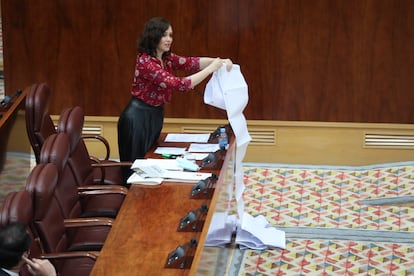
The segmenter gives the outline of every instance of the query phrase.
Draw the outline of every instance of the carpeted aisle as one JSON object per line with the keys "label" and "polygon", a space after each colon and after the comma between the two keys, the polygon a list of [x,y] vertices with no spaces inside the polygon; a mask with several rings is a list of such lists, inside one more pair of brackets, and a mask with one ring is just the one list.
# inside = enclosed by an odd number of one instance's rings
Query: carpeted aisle
{"label": "carpeted aisle", "polygon": [[0,174],[0,206],[8,193],[13,191],[17,191],[25,188],[26,179],[34,165],[34,159],[29,155],[8,152],[6,158],[5,166],[3,170]]}
{"label": "carpeted aisle", "polygon": [[[246,189],[244,195],[245,211],[254,216],[261,214],[266,217],[270,225],[286,231],[287,242],[285,250],[277,249],[260,251],[250,250],[238,250],[232,258],[231,275],[414,275],[414,208],[406,205],[413,206],[414,164],[405,162],[361,167],[325,167],[280,165],[246,164],[244,168]],[[376,205],[376,199],[392,198],[395,202],[388,206]]]}

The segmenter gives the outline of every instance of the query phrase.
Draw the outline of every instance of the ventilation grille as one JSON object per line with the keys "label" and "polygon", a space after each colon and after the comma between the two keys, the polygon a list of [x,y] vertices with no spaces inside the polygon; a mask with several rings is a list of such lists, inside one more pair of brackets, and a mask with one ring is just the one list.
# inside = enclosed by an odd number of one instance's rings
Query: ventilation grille
{"label": "ventilation grille", "polygon": [[[249,129],[249,133],[252,139],[250,143],[250,144],[259,145],[272,145],[276,144],[276,135],[275,130],[263,129]],[[182,128],[182,132],[185,133],[209,133],[213,132],[216,128],[206,127],[202,127],[186,126]]]}
{"label": "ventilation grille", "polygon": [[252,139],[251,144],[258,145],[272,145],[276,144],[276,135],[275,130],[261,129],[249,129],[249,134],[251,135]]}
{"label": "ventilation grille", "polygon": [[365,133],[364,146],[374,148],[391,148],[414,149],[414,134],[385,134],[369,133]]}
{"label": "ventilation grille", "polygon": [[203,127],[185,126],[186,127],[182,127],[182,132],[185,133],[212,133],[216,128],[207,127]]}
{"label": "ventilation grille", "polygon": [[102,135],[102,125],[85,125],[83,128],[82,133],[85,135]]}

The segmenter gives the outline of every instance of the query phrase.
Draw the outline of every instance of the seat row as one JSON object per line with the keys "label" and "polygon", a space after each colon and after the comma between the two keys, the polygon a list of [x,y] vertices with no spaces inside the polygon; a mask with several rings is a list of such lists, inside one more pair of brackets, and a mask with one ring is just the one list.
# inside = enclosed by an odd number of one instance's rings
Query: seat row
{"label": "seat row", "polygon": [[88,275],[105,241],[128,190],[121,182],[122,178],[118,163],[108,159],[109,153],[103,162],[89,156],[82,133],[84,118],[83,108],[77,107],[67,108],[61,112],[57,127],[55,127],[47,109],[50,90],[44,82],[43,84],[34,84],[28,87],[26,102],[26,126],[29,139],[36,157],[36,165],[31,171],[26,181],[26,189],[8,194],[0,211],[0,227],[15,221],[19,221],[25,224],[32,238],[31,248],[29,257],[46,258],[52,262],[59,275]]}
{"label": "seat row", "polygon": [[[84,121],[84,114],[83,110],[80,106],[63,110],[60,115],[60,120],[64,120],[66,123],[63,127],[60,123],[56,128],[48,110],[51,93],[49,86],[45,83],[36,83],[26,87],[26,98],[25,111],[26,129],[29,141],[33,150],[37,164],[39,161],[41,148],[46,138],[55,133],[59,132],[78,131],[82,132]],[[78,142],[78,147],[77,151],[82,151],[83,162],[87,162],[88,158],[91,165],[88,164],[84,169],[83,174],[88,174],[88,182],[92,181],[97,184],[124,184],[121,172],[121,166],[131,166],[131,162],[117,162],[109,159],[110,155],[110,147],[108,142],[102,135],[85,135],[81,133],[81,141]],[[89,155],[84,140],[89,140],[93,139],[102,143],[105,148],[105,152],[101,155],[105,157],[100,159]]]}

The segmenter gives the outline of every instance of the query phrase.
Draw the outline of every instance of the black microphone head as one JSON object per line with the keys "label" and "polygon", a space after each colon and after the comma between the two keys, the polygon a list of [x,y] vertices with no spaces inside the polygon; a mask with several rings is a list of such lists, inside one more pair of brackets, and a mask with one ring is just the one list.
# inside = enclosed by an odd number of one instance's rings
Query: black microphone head
{"label": "black microphone head", "polygon": [[7,94],[1,102],[1,105],[5,105],[9,104],[12,98],[9,96]]}

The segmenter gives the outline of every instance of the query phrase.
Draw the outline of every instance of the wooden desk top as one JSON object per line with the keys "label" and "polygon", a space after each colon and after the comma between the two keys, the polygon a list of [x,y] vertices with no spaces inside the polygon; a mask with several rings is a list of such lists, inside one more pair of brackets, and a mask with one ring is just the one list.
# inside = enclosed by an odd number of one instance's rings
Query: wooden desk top
{"label": "wooden desk top", "polygon": [[205,200],[188,199],[193,184],[173,183],[167,183],[157,186],[132,185],[97,261],[91,275],[137,275],[138,271],[142,275],[185,275],[189,270],[173,269],[164,269],[168,254],[179,245],[189,242],[191,238],[198,238],[201,232],[177,232],[176,230],[182,217],[192,210],[200,208],[202,203],[206,203]]}
{"label": "wooden desk top", "polygon": [[[209,210],[204,227],[202,232],[178,232],[177,229],[181,218],[187,215],[190,211],[198,209],[204,204],[210,207],[215,200],[215,196],[210,200],[190,198],[190,193],[194,183],[164,182],[160,185],[152,186],[132,184],[128,193],[102,250],[90,275],[190,275],[190,269],[182,269],[164,268],[169,254],[179,246],[188,243],[193,237],[198,241],[204,241],[208,226],[213,212]],[[203,244],[199,244],[194,261],[199,258],[200,252]],[[209,171],[218,174],[219,170]],[[226,161],[222,168],[228,165]],[[217,185],[221,182],[220,176]]]}

